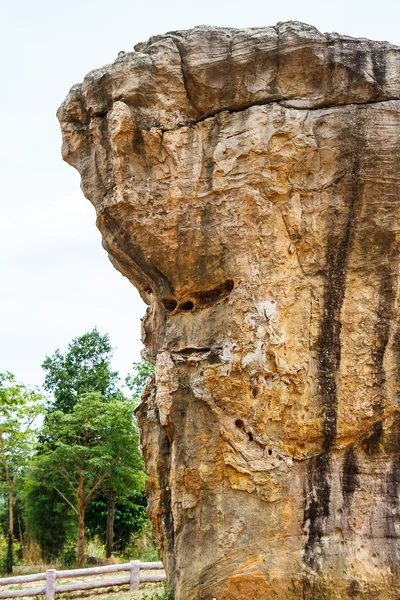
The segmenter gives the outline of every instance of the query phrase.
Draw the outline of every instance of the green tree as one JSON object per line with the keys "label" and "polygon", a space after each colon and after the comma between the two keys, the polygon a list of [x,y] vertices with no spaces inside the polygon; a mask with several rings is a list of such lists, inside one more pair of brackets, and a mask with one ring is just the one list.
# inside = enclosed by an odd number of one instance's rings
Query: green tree
{"label": "green tree", "polygon": [[[115,516],[113,529],[112,548],[112,552],[123,552],[131,541],[132,535],[140,536],[149,526],[149,520],[146,511],[146,498],[144,490],[130,492],[129,496],[117,499],[115,507]],[[109,504],[106,497],[100,495],[93,500],[88,508],[85,519],[85,522],[91,534],[99,537],[105,545],[107,550],[107,521],[109,513]]]}
{"label": "green tree", "polygon": [[44,360],[42,367],[46,373],[43,388],[54,396],[54,400],[51,406],[51,410],[60,410],[65,413],[71,412],[80,395],[90,392],[98,392],[106,398],[117,397],[121,394],[117,387],[119,376],[117,372],[111,369],[112,349],[108,334],[101,335],[96,328],[91,331],[73,339],[64,355],[57,349],[54,354]]}
{"label": "green tree", "polygon": [[[124,523],[126,529],[125,534],[128,540],[130,533],[138,531],[143,525],[143,506],[137,502],[137,486],[134,472],[117,467],[113,470],[110,477],[105,483],[102,490],[102,494],[107,501],[106,522],[106,558],[110,557],[112,553],[116,512],[119,523]],[[154,371],[154,366],[145,361],[133,362],[133,373],[127,376],[125,381],[127,386],[133,393],[133,401],[135,405],[139,402],[141,393],[145,384]],[[104,514],[101,497],[97,500],[99,524],[105,524],[101,519]],[[90,515],[95,531],[99,534],[99,527],[92,521],[94,516]],[[120,540],[122,532],[118,531]]]}
{"label": "green tree", "polygon": [[55,489],[43,484],[42,479],[36,469],[28,468],[25,472],[17,491],[23,503],[23,510],[22,515],[26,533],[29,539],[39,543],[43,560],[47,563],[53,562],[59,555],[66,542],[76,536],[76,519],[74,514],[67,503],[63,500]]}
{"label": "green tree", "polygon": [[8,501],[8,521],[6,571],[12,573],[13,562],[14,514],[15,489],[17,480],[23,468],[27,466],[29,460],[32,455],[36,434],[37,425],[36,420],[43,411],[45,399],[37,388],[29,388],[15,380],[15,376],[8,372],[0,373],[0,438],[1,470],[1,479]]}
{"label": "green tree", "polygon": [[93,392],[79,396],[70,413],[55,411],[47,416],[44,426],[44,438],[52,440],[35,459],[36,476],[43,484],[56,490],[60,496],[70,507],[76,516],[78,529],[77,542],[77,566],[82,566],[84,560],[85,514],[90,503],[100,490],[115,485],[118,478],[127,482],[132,487],[143,488],[145,476],[138,446],[138,434],[133,418],[133,402],[128,400],[119,398],[105,398],[101,394]]}
{"label": "green tree", "polygon": [[136,404],[140,401],[140,397],[144,387],[149,378],[153,375],[154,371],[154,366],[150,363],[146,361],[142,360],[142,361],[133,363],[133,373],[128,375],[125,380],[125,383],[132,393]]}
{"label": "green tree", "polygon": [[136,444],[125,450],[125,460],[118,463],[111,467],[109,475],[104,482],[102,488],[102,492],[107,500],[106,542],[106,558],[110,558],[112,553],[114,532],[115,514],[117,502],[127,501],[134,491],[143,489],[145,480],[145,475],[143,463],[138,448],[138,437],[136,433]]}

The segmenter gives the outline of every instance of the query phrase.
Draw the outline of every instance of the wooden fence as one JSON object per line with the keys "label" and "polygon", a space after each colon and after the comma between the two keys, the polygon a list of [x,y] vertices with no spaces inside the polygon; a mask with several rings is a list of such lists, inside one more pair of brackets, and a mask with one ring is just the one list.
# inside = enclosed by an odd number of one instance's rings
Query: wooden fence
{"label": "wooden fence", "polygon": [[[0,586],[17,584],[40,581],[45,581],[44,586],[33,588],[27,588],[16,590],[8,590],[4,592],[0,592],[0,599],[5,598],[12,598],[30,596],[34,596],[42,594],[46,594],[46,600],[54,600],[56,592],[68,592],[122,585],[129,584],[131,591],[139,589],[141,583],[148,582],[160,582],[166,579],[165,574],[161,574],[149,575],[140,573],[141,570],[164,570],[163,562],[142,562],[137,560],[124,564],[119,564],[88,568],[71,570],[61,570],[49,569],[42,573],[23,576],[19,576],[4,578],[0,578]],[[129,571],[129,575],[118,577],[88,581],[81,581],[71,584],[61,585],[57,585],[57,579],[68,578],[82,577],[100,574],[118,572],[121,571]]]}

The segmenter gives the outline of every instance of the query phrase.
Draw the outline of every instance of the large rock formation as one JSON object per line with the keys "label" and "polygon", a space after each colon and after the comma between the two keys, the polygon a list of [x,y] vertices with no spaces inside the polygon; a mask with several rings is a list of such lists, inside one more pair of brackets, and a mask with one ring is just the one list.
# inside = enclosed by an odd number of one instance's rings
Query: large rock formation
{"label": "large rock formation", "polygon": [[148,470],[149,513],[177,600],[250,600],[328,597],[333,600],[353,597],[397,599],[399,595],[400,389],[399,263],[400,257],[400,49],[389,44],[320,33],[310,26],[292,22],[269,28],[239,30],[204,27],[157,36],[118,57],[114,63],[89,74],[81,85],[74,86],[58,113],[63,133],[63,158],[80,171],[84,194],[94,204],[104,245],[112,262],[138,289],[149,307],[142,325],[146,359],[156,363],[156,378],[146,387],[138,413],[143,453]]}

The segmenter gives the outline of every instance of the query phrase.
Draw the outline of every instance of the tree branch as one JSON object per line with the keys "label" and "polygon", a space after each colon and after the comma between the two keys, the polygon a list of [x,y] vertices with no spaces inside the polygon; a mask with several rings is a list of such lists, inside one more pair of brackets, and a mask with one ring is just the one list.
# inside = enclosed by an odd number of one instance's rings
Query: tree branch
{"label": "tree branch", "polygon": [[95,491],[104,480],[106,476],[105,472],[87,495],[85,498],[85,506],[87,506]]}
{"label": "tree branch", "polygon": [[3,441],[3,430],[0,429],[0,446],[2,458],[2,460],[5,472],[7,484],[9,490],[12,489],[12,483],[9,470],[7,459],[5,452]]}
{"label": "tree branch", "polygon": [[77,510],[71,502],[66,497],[56,486],[57,485],[53,485],[54,488],[60,495],[68,504],[74,511],[76,514],[77,515],[78,515],[78,511]]}
{"label": "tree branch", "polygon": [[69,472],[62,470],[64,469],[59,469],[59,472],[60,474],[65,480],[72,490],[75,495],[77,492],[77,487],[75,488],[72,483],[70,478],[70,474],[67,473]]}

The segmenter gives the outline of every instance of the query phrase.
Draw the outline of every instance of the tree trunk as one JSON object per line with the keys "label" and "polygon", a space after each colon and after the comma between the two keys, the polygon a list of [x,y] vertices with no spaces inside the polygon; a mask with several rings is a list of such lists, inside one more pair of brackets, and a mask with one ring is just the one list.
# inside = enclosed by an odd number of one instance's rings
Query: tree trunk
{"label": "tree trunk", "polygon": [[7,574],[12,573],[13,569],[13,508],[13,489],[9,487],[8,496],[8,502],[9,506],[8,517],[8,526],[7,547],[6,570]]}
{"label": "tree trunk", "polygon": [[86,505],[85,504],[85,491],[84,487],[85,483],[84,476],[80,475],[79,481],[78,496],[77,501],[78,507],[78,527],[77,550],[77,564],[78,568],[82,568],[84,561],[84,546],[85,542],[84,531],[84,522]]}
{"label": "tree trunk", "polygon": [[106,552],[106,558],[110,558],[112,554],[113,536],[114,525],[115,511],[115,507],[116,503],[114,494],[111,494],[108,499],[107,527]]}
{"label": "tree trunk", "polygon": [[18,514],[18,523],[19,535],[21,547],[21,554],[23,550],[25,545],[24,542],[24,538],[22,533],[21,520],[20,514]]}

